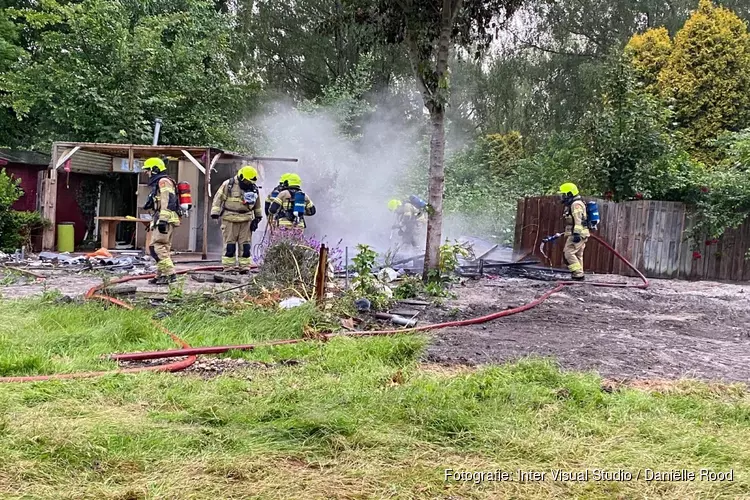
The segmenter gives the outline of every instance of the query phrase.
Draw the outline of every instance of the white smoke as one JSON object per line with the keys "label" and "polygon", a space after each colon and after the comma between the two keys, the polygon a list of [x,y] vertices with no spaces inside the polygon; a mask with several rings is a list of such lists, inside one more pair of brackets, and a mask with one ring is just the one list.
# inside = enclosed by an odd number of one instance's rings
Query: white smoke
{"label": "white smoke", "polygon": [[[391,107],[382,101],[358,128],[359,138],[352,139],[342,133],[340,115],[335,109],[323,108],[302,111],[287,103],[275,103],[271,109],[253,121],[253,125],[263,132],[267,145],[262,155],[267,156],[299,158],[297,163],[264,162],[262,185],[263,197],[275,187],[282,173],[291,172],[299,174],[303,180],[302,190],[311,198],[317,209],[316,215],[306,218],[308,228],[305,234],[334,245],[341,241],[341,246],[353,247],[360,243],[368,244],[381,253],[397,244],[398,236],[394,233],[392,241],[390,236],[395,217],[387,208],[388,200],[410,194],[405,189],[407,172],[418,161],[421,154],[422,124],[410,121],[403,109]],[[423,192],[427,191],[425,178]]]}

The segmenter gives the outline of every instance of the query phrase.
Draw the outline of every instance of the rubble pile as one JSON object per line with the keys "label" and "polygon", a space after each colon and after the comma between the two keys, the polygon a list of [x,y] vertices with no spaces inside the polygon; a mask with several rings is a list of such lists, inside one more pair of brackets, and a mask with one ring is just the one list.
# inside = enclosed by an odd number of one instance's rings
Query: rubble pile
{"label": "rubble pile", "polygon": [[81,255],[74,255],[68,252],[61,253],[51,252],[42,252],[38,254],[26,254],[19,252],[12,254],[0,253],[0,264],[7,266],[12,266],[17,269],[25,269],[31,271],[42,271],[46,270],[55,271],[61,270],[74,273],[90,271],[104,271],[119,275],[135,275],[150,274],[155,272],[155,262],[151,257],[140,252],[120,252],[116,257],[104,249],[100,249],[95,252]]}

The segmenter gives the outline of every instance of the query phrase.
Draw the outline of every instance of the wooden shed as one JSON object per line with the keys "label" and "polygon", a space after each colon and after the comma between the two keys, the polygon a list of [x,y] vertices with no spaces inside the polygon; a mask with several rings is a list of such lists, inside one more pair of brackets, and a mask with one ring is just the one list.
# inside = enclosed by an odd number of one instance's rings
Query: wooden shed
{"label": "wooden shed", "polygon": [[[191,186],[193,207],[174,235],[173,250],[193,253],[200,250],[203,259],[207,258],[209,243],[220,239],[218,226],[208,223],[212,195],[214,190],[226,179],[231,176],[244,164],[256,164],[259,168],[259,176],[263,177],[263,168],[259,161],[298,161],[292,158],[267,158],[251,156],[211,147],[191,146],[55,142],[52,147],[50,167],[40,172],[39,210],[52,223],[43,234],[42,249],[51,250],[55,247],[57,226],[60,221],[56,218],[58,202],[67,202],[58,195],[58,183],[70,183],[70,176],[105,176],[125,179],[120,196],[129,203],[119,204],[119,209],[108,204],[105,196],[98,194],[96,216],[133,217],[135,228],[134,240],[136,248],[143,248],[146,238],[145,225],[137,222],[141,215],[147,212],[142,209],[149,193],[148,175],[140,169],[144,160],[153,156],[164,158],[169,175],[177,181],[188,181]],[[101,235],[101,227],[97,224],[97,230]],[[112,213],[120,210],[130,213]]]}

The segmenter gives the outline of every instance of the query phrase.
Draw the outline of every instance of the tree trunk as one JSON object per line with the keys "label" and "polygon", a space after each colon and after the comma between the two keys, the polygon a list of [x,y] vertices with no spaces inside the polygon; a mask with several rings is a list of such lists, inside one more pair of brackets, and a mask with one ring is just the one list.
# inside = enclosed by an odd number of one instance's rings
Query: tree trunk
{"label": "tree trunk", "polygon": [[438,268],[439,260],[439,251],[442,239],[443,200],[444,184],[445,177],[444,172],[445,138],[445,106],[436,106],[431,109],[430,117],[431,121],[430,162],[429,169],[428,202],[430,206],[427,229],[426,251],[423,274],[423,279],[426,281],[431,270]]}

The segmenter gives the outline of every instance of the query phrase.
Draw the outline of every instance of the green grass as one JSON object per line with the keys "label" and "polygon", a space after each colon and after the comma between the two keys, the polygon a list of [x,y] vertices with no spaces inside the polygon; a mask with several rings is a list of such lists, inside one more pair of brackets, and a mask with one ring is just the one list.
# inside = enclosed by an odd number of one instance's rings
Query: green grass
{"label": "green grass", "polygon": [[[389,338],[334,339],[326,343],[278,347],[242,355],[267,360],[298,358],[300,365],[251,370],[206,381],[197,377],[169,374],[113,375],[90,380],[0,385],[0,497],[5,498],[447,498],[550,498],[734,498],[750,496],[749,463],[750,397],[742,386],[723,387],[687,382],[661,393],[626,390],[610,393],[602,391],[598,376],[559,372],[551,362],[534,360],[476,371],[435,371],[417,362],[427,339],[416,335]],[[1,363],[8,374],[31,373],[36,363],[46,370],[92,368],[91,358],[113,350],[172,347],[150,323],[148,313],[103,309],[101,305],[51,306],[24,301],[3,304]],[[734,482],[551,482],[445,482],[445,468],[474,471],[606,468],[611,469],[735,469]],[[194,311],[174,315],[165,322],[195,344],[247,342],[263,339],[298,336],[313,311],[302,309],[276,314],[248,311],[227,318]],[[23,354],[9,354],[7,346],[26,349]],[[47,361],[48,353],[58,353],[54,361]]]}
{"label": "green grass", "polygon": [[[143,310],[130,311],[95,303],[74,306],[48,304],[38,300],[3,301],[0,325],[0,376],[62,373],[89,370],[116,369],[116,363],[99,358],[109,353],[176,348],[176,344],[151,321],[152,312]],[[311,307],[301,307],[277,313],[248,308],[231,315],[220,315],[216,309],[192,305],[164,319],[163,324],[193,346],[249,343],[280,338],[301,337],[303,325],[308,323],[315,313]]]}

